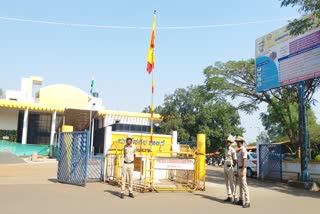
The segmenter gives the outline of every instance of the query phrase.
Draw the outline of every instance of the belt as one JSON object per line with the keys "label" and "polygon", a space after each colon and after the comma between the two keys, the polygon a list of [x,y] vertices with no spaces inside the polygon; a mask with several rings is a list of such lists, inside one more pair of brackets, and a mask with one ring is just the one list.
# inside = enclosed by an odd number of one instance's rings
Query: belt
{"label": "belt", "polygon": [[123,162],[126,164],[133,164],[135,162],[133,161],[129,162],[125,161]]}

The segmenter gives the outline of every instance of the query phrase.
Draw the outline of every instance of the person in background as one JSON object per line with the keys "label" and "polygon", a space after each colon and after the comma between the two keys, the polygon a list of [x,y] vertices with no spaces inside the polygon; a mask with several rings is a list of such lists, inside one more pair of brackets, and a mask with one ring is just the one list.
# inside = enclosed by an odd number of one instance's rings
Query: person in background
{"label": "person in background", "polygon": [[240,188],[240,192],[239,199],[237,203],[237,205],[242,205],[244,209],[245,208],[249,208],[250,206],[250,202],[249,191],[247,183],[246,175],[247,169],[247,163],[246,165],[247,157],[247,151],[245,147],[244,148],[245,139],[242,137],[238,136],[236,139],[237,146],[239,149],[238,154],[237,152],[238,160],[238,176]]}
{"label": "person in background", "polygon": [[236,163],[236,151],[231,146],[233,142],[234,144],[234,138],[231,136],[230,135],[226,141],[225,155],[224,168],[224,174],[227,190],[227,192],[228,196],[226,200],[223,201],[228,202],[233,202],[234,198],[233,198],[235,190],[234,179],[234,167]]}

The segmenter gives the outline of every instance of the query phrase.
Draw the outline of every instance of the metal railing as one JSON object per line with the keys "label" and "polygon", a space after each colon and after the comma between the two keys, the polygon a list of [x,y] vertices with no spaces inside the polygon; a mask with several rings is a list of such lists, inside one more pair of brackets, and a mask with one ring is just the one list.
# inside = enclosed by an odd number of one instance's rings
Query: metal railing
{"label": "metal railing", "polygon": [[87,174],[87,181],[90,182],[103,181],[104,177],[105,165],[105,157],[102,155],[98,155],[94,156],[89,156]]}
{"label": "metal railing", "polygon": [[[141,192],[154,191],[187,191],[204,190],[205,186],[205,178],[200,180],[200,168],[199,161],[202,161],[194,151],[186,152],[153,152],[145,150],[139,151],[137,151],[138,156],[135,160],[134,179],[134,189]],[[121,175],[123,164],[123,149],[116,148],[109,151],[105,158],[106,166],[105,181],[111,184],[121,186]],[[159,157],[168,159],[173,158],[176,160],[192,160],[194,165],[192,169],[166,169],[156,168],[155,163]]]}

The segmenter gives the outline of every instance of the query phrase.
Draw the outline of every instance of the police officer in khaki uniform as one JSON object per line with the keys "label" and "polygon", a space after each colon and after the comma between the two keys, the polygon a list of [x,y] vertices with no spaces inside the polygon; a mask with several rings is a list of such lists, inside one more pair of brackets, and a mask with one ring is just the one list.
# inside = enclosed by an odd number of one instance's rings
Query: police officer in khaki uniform
{"label": "police officer in khaki uniform", "polygon": [[234,144],[234,138],[231,136],[230,135],[226,141],[225,157],[224,168],[224,174],[227,190],[227,192],[228,196],[226,200],[223,201],[228,202],[233,202],[233,197],[235,192],[234,179],[234,166],[236,163],[236,159],[237,159],[236,155],[236,151],[231,146],[233,142]]}
{"label": "police officer in khaki uniform", "polygon": [[122,182],[120,198],[123,199],[124,197],[124,193],[126,184],[126,180],[128,180],[129,196],[129,197],[134,198],[133,191],[133,178],[134,164],[134,160],[136,151],[136,147],[134,146],[132,141],[133,139],[134,138],[130,135],[129,135],[126,140],[126,144],[127,143],[124,148],[124,159],[122,171]]}
{"label": "police officer in khaki uniform", "polygon": [[247,170],[247,162],[246,164],[247,158],[247,151],[245,147],[244,146],[245,139],[244,138],[239,136],[235,140],[239,149],[238,154],[237,152],[238,160],[238,173],[240,189],[239,201],[237,203],[238,205],[242,205],[244,209],[245,208],[249,208],[250,206],[250,200],[249,193],[246,176]]}

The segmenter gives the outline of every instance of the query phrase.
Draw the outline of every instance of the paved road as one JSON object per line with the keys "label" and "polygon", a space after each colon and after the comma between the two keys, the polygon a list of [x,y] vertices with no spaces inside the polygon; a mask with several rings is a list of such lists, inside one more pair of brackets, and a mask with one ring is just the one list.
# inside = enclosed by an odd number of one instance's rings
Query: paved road
{"label": "paved road", "polygon": [[119,199],[118,194],[118,188],[106,184],[96,183],[88,184],[86,188],[56,183],[55,179],[56,175],[56,164],[40,164],[6,165],[0,165],[0,213],[3,214],[61,214],[74,213],[78,214],[99,213],[137,213],[141,214],[176,213],[190,214],[201,213],[245,213],[274,214],[278,213],[291,214],[309,211],[313,214],[319,211],[320,193],[313,193],[288,187],[281,184],[263,183],[256,180],[249,180],[252,199],[252,207],[249,209],[244,209],[238,206],[223,203],[222,199],[226,198],[225,191],[222,169],[208,166],[208,180],[207,187],[205,192],[186,193],[152,193],[136,194],[136,198],[132,199],[127,197],[123,200]]}

